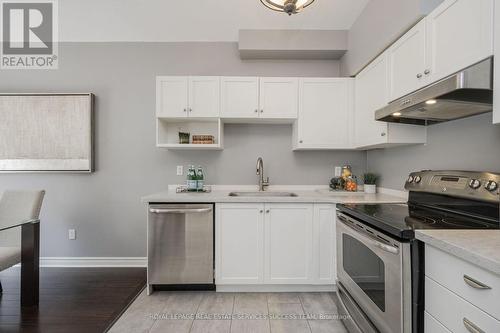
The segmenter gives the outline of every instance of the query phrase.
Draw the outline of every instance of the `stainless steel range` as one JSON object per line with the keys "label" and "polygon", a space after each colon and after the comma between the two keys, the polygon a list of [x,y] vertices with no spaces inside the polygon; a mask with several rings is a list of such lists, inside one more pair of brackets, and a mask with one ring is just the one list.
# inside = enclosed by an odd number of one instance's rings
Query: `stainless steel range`
{"label": "stainless steel range", "polygon": [[423,284],[424,268],[424,246],[414,238],[414,229],[500,229],[499,214],[499,194],[500,174],[494,173],[451,171],[424,171],[411,173],[404,187],[410,192],[407,204],[339,205],[337,215],[337,255],[338,285],[337,301],[340,312],[350,318],[345,323],[350,332],[417,333],[423,332],[424,296]]}

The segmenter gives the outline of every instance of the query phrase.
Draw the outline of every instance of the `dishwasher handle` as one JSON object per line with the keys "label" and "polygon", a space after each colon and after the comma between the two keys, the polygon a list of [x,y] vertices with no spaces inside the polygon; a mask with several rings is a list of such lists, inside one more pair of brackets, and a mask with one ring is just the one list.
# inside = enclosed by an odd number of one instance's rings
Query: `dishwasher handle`
{"label": "dishwasher handle", "polygon": [[211,206],[207,208],[170,208],[172,209],[166,208],[150,208],[149,211],[150,213],[159,214],[179,214],[200,213],[207,213],[212,211],[212,210]]}

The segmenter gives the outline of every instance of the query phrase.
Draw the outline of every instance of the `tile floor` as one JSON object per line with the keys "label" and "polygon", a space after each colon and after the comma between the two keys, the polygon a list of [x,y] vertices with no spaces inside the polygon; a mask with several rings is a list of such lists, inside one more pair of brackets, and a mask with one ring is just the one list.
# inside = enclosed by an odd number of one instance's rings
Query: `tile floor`
{"label": "tile floor", "polygon": [[148,297],[144,291],[127,310],[111,329],[109,333],[142,332],[155,333],[162,332],[189,333],[187,332],[219,333],[230,332],[235,333],[246,332],[250,333],[269,332],[278,333],[282,332],[291,333],[300,332],[317,333],[323,332],[336,333],[343,333],[347,332],[338,316],[332,293],[226,293],[204,292],[156,292]]}

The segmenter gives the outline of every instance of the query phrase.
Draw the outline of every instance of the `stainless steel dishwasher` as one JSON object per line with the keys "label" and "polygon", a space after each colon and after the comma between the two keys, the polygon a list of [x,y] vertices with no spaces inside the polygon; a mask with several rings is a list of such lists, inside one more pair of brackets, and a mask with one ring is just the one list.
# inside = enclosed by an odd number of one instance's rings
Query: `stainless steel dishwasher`
{"label": "stainless steel dishwasher", "polygon": [[148,295],[155,289],[214,289],[214,204],[150,204],[149,208],[148,221],[148,265],[147,269],[148,289]]}

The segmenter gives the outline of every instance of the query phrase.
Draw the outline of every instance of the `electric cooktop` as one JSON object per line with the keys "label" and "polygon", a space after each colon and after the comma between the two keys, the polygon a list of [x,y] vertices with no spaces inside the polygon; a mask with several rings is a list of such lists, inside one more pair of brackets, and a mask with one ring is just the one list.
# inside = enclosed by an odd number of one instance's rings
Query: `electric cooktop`
{"label": "electric cooktop", "polygon": [[500,174],[495,173],[454,171],[427,171],[411,173],[405,184],[405,189],[409,190],[409,198],[407,204],[352,204],[338,205],[338,210],[393,236],[403,239],[413,239],[415,229],[500,229],[499,208],[500,199],[499,195]]}
{"label": "electric cooktop", "polygon": [[421,229],[500,229],[500,223],[492,219],[486,219],[471,215],[465,215],[443,210],[439,210],[410,204],[345,204],[338,207],[340,211],[357,218],[374,227],[402,239],[414,239],[414,230]]}

